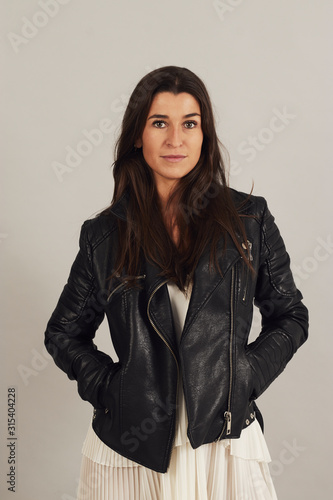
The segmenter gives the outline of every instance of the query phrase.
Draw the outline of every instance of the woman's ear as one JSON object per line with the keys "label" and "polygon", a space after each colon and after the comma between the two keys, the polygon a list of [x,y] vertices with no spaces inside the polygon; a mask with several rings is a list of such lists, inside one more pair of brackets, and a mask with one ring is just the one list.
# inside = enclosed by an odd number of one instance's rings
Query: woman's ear
{"label": "woman's ear", "polygon": [[142,147],[142,141],[141,139],[137,139],[134,144],[134,147],[139,149],[140,148]]}

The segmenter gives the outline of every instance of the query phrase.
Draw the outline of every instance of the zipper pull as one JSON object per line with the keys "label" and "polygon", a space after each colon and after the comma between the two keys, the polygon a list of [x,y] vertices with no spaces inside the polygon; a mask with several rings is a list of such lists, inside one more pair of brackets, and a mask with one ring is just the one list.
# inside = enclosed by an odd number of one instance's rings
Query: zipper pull
{"label": "zipper pull", "polygon": [[224,417],[226,421],[227,426],[226,435],[229,435],[231,432],[231,426],[232,416],[231,412],[227,411],[224,413]]}
{"label": "zipper pull", "polygon": [[[247,244],[249,252],[249,260],[252,261],[253,261],[252,250],[252,242],[248,240],[247,239]],[[242,247],[245,251],[247,249],[246,245],[243,241],[242,246]]]}

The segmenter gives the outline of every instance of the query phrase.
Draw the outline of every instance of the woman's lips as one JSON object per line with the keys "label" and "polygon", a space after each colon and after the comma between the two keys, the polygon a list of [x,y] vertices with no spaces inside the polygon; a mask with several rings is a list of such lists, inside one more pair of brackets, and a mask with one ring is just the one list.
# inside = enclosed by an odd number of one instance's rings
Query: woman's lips
{"label": "woman's lips", "polygon": [[170,162],[179,162],[183,160],[183,159],[187,157],[183,155],[164,155],[166,156],[162,156],[162,158]]}

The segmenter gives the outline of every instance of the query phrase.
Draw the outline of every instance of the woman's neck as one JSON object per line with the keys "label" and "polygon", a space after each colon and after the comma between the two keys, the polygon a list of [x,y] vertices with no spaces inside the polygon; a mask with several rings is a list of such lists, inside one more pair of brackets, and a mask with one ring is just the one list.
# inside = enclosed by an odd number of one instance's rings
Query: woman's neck
{"label": "woman's neck", "polygon": [[164,193],[164,196],[159,193],[159,200],[162,217],[168,232],[175,245],[178,246],[179,242],[179,229],[176,223],[176,219],[175,210],[174,210],[176,202],[174,198],[170,204],[169,202],[171,193],[168,194]]}

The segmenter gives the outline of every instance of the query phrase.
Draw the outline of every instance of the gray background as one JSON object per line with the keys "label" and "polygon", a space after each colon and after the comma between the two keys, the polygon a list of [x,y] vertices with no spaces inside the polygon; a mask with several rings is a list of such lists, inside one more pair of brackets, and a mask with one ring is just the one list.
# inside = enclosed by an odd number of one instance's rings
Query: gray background
{"label": "gray background", "polygon": [[[126,101],[138,80],[151,69],[170,64],[185,66],[197,73],[205,82],[213,100],[219,135],[231,154],[231,186],[248,192],[254,180],[254,193],[266,197],[291,255],[295,276],[311,314],[310,337],[284,372],[258,401],[265,418],[265,434],[272,457],[271,469],[279,500],[328,498],[331,490],[331,380],[332,324],[330,313],[332,298],[332,244],[331,199],[332,63],[329,59],[332,45],[331,26],[332,3],[328,0],[227,1],[179,0],[104,1],[72,0],[1,0],[3,76],[1,94],[2,192],[1,200],[0,249],[2,267],[1,332],[1,498],[25,500],[74,500],[79,474],[82,443],[91,418],[91,407],[77,396],[76,387],[54,364],[43,348],[43,334],[77,252],[80,224],[110,203],[113,187],[111,166],[113,146]],[[4,475],[8,472],[6,414],[7,386],[17,387],[17,493],[8,493]],[[98,347],[113,354],[105,323],[97,335]],[[84,135],[101,126],[104,130],[92,145]],[[253,336],[259,331],[259,317],[255,314]],[[257,139],[257,148],[249,150],[250,137]],[[284,121],[273,121],[278,113],[285,115]]]}

